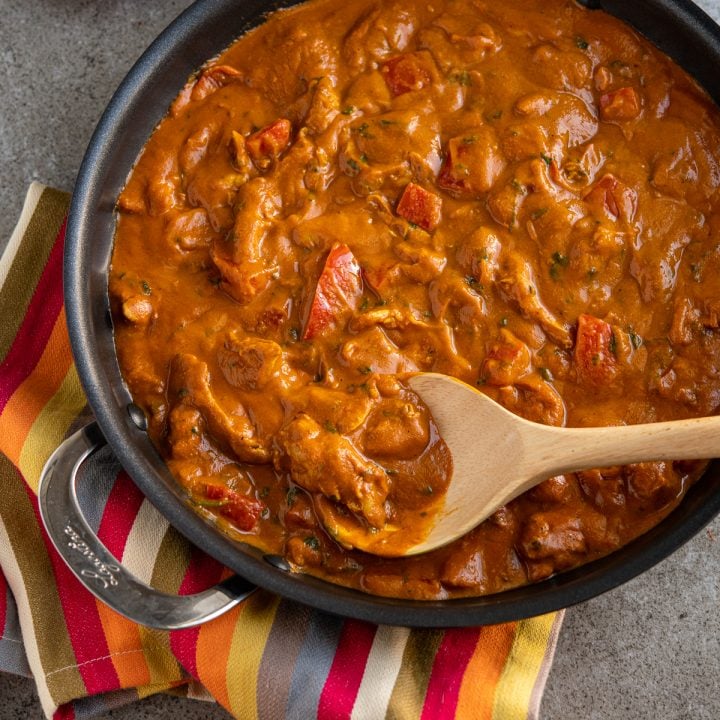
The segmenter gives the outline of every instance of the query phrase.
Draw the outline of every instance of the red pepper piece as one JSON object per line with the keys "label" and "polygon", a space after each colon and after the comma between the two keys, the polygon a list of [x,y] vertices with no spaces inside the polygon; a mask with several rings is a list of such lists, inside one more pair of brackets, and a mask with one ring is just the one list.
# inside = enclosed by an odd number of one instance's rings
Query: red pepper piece
{"label": "red pepper piece", "polygon": [[397,206],[397,214],[427,231],[433,231],[441,221],[442,200],[439,196],[411,182],[407,185]]}
{"label": "red pepper piece", "polygon": [[422,89],[431,83],[432,78],[428,70],[424,65],[422,61],[416,54],[410,53],[394,57],[384,63],[381,68],[382,74],[393,96],[398,96],[413,91]]}
{"label": "red pepper piece", "polygon": [[303,336],[303,340],[310,340],[327,329],[334,326],[350,311],[356,309],[363,290],[361,268],[348,246],[341,244],[333,247],[329,254],[317,283]]}
{"label": "red pepper piece", "polygon": [[265,170],[289,145],[292,127],[291,122],[286,119],[278,119],[273,123],[251,135],[246,140],[245,147],[252,160],[259,169]]}
{"label": "red pepper piece", "polygon": [[263,510],[263,505],[254,497],[240,494],[226,487],[212,484],[205,484],[204,495],[209,500],[214,500],[222,502],[218,507],[220,513],[231,520],[239,530],[249,532],[254,528]]}
{"label": "red pepper piece", "polygon": [[601,95],[600,106],[601,116],[603,120],[615,120],[624,121],[636,119],[641,111],[641,101],[635,89],[631,87],[627,87]]}
{"label": "red pepper piece", "polygon": [[637,208],[637,193],[632,189],[621,182],[611,174],[606,174],[585,194],[584,199],[591,205],[595,204],[600,206],[605,212],[615,219],[620,218],[627,222],[633,221]]}
{"label": "red pepper piece", "polygon": [[614,351],[615,339],[611,325],[604,321],[587,314],[579,316],[575,353],[575,362],[580,379],[594,385],[600,385],[611,381],[617,373],[617,362]]}

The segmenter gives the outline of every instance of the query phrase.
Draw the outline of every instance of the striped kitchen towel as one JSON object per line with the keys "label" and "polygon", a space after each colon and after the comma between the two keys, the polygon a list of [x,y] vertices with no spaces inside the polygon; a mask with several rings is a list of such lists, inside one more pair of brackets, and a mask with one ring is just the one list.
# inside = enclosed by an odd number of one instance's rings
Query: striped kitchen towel
{"label": "striped kitchen towel", "polygon": [[[33,675],[46,716],[60,718],[91,717],[123,703],[161,691],[182,692],[191,697],[212,696],[235,717],[250,720],[384,718],[433,720],[439,718],[511,720],[536,717],[562,618],[560,613],[502,625],[440,631],[378,626],[330,616],[261,591],[223,616],[198,628],[165,633],[137,626],[107,608],[81,587],[50,545],[39,521],[36,496],[39,474],[48,456],[68,434],[88,421],[88,411],[70,353],[62,295],[62,254],[68,195],[34,184],[30,189],[21,218],[0,264],[0,671]],[[89,521],[109,549],[141,579],[167,592],[192,593],[216,583],[227,571],[185,541],[164,521],[105,450],[97,456],[82,478],[80,494]]]}

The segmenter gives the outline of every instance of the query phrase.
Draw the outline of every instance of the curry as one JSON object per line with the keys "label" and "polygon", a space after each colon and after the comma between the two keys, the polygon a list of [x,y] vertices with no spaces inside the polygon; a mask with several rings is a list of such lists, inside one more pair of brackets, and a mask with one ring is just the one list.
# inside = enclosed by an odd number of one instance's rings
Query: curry
{"label": "curry", "polygon": [[[542,579],[610,553],[656,524],[677,505],[704,467],[698,462],[658,462],[593,470],[552,478],[512,502],[463,538],[423,557],[393,558],[426,534],[452,474],[452,460],[426,407],[404,382],[415,371],[445,372],[475,386],[515,413],[550,425],[589,426],[649,422],[714,414],[720,402],[720,127],[718,109],[681,69],[620,21],[566,0],[315,1],[274,15],[190,79],[145,147],[118,201],[118,223],[109,285],[119,363],[134,399],[147,413],[150,434],[196,510],[233,537],[286,557],[294,569],[375,594],[422,599],[488,594]],[[373,555],[353,549],[358,538],[379,537]]]}

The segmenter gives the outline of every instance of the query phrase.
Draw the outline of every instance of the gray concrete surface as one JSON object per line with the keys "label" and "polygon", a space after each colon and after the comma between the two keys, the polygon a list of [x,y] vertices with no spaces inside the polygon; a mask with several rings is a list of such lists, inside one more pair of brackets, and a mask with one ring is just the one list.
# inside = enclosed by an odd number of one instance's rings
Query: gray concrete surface
{"label": "gray concrete surface", "polygon": [[[611,719],[716,720],[720,715],[720,525],[718,521],[671,558],[624,587],[569,610],[542,706],[542,720],[604,720]],[[0,248],[14,226],[27,185],[34,179],[70,190],[89,136],[114,88],[145,46],[189,1],[183,0],[0,0],[0,229]],[[226,712],[192,701],[157,696],[105,716],[119,720],[226,718]],[[31,681],[0,674],[0,720],[25,720],[42,717]],[[701,0],[700,4],[720,21],[720,0]]]}

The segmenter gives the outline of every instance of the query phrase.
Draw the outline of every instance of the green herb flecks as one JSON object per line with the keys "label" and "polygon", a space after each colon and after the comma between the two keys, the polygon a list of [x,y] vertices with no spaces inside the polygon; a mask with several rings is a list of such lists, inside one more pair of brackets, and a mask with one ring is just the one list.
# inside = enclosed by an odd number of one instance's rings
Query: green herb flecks
{"label": "green herb flecks", "polygon": [[313,550],[318,551],[320,548],[320,542],[316,536],[309,536],[304,539],[304,544]]}
{"label": "green herb flecks", "polygon": [[298,492],[298,488],[293,486],[294,487],[289,488],[286,494],[286,503],[289,509],[294,505]]}
{"label": "green herb flecks", "polygon": [[539,367],[538,371],[543,380],[547,382],[553,382],[553,376],[550,370],[544,367]]}

